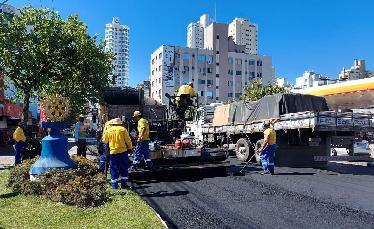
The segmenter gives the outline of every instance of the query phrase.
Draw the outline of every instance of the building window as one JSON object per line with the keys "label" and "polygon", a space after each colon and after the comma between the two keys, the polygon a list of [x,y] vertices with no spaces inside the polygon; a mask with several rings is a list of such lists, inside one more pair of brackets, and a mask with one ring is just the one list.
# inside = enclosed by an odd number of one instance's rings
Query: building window
{"label": "building window", "polygon": [[207,91],[207,97],[214,99],[213,98],[213,92],[211,91]]}
{"label": "building window", "polygon": [[213,80],[207,80],[207,83],[208,85],[212,85],[213,84]]}
{"label": "building window", "polygon": [[212,68],[207,68],[207,73],[212,73]]}
{"label": "building window", "polygon": [[216,54],[219,54],[219,51],[216,51]]}
{"label": "building window", "polygon": [[207,63],[210,64],[213,62],[213,56],[212,55],[208,55],[207,57],[206,55]]}
{"label": "building window", "polygon": [[161,64],[159,67],[159,71],[161,71],[161,66],[162,68]]}
{"label": "building window", "polygon": [[219,86],[216,86],[216,89],[219,89]]}
{"label": "building window", "polygon": [[237,65],[241,65],[242,63],[242,59],[235,59],[235,61]]}
{"label": "building window", "polygon": [[152,75],[154,75],[154,70],[152,70]]}
{"label": "building window", "polygon": [[205,62],[205,55],[198,55],[198,58],[197,58],[199,62]]}
{"label": "building window", "polygon": [[198,84],[205,84],[205,80],[203,80],[199,79],[198,82]]}
{"label": "building window", "polygon": [[249,65],[255,65],[255,60],[249,60]]}
{"label": "building window", "polygon": [[228,74],[231,75],[233,75],[233,70],[228,70]]}
{"label": "building window", "polygon": [[199,96],[204,96],[204,91],[200,91],[198,92]]}
{"label": "building window", "polygon": [[219,74],[216,74],[217,79],[219,76]]}
{"label": "building window", "polygon": [[219,63],[216,63],[216,66],[219,66]]}
{"label": "building window", "polygon": [[216,100],[219,100],[219,97],[216,97]]}
{"label": "building window", "polygon": [[227,81],[228,84],[226,85],[230,87],[231,86],[233,86],[233,81]]}
{"label": "building window", "polygon": [[228,97],[232,98],[233,97],[233,93],[228,93]]}
{"label": "building window", "polygon": [[159,53],[159,59],[162,59],[162,53]]}
{"label": "building window", "polygon": [[262,61],[260,60],[258,61],[257,62],[257,66],[262,66]]}
{"label": "building window", "polygon": [[184,53],[183,56],[183,60],[189,60],[189,54],[188,53]]}
{"label": "building window", "polygon": [[243,94],[241,93],[235,93],[235,98],[241,98],[239,97]]}
{"label": "building window", "polygon": [[217,34],[216,39],[219,39],[219,35],[218,36]]}
{"label": "building window", "polygon": [[231,64],[233,64],[233,58],[231,57],[228,58],[228,63]]}
{"label": "building window", "polygon": [[152,59],[152,66],[154,63],[154,59]]}
{"label": "building window", "polygon": [[189,67],[188,66],[184,66],[184,71],[189,71]]}
{"label": "building window", "polygon": [[236,75],[239,76],[237,75],[242,75],[242,71],[236,71]]}

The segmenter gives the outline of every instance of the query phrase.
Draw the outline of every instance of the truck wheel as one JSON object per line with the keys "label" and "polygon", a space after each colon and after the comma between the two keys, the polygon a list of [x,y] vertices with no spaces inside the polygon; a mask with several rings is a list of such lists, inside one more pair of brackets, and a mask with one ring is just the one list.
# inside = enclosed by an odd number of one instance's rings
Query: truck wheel
{"label": "truck wheel", "polygon": [[239,161],[248,161],[249,157],[252,155],[253,151],[253,150],[249,143],[247,139],[241,138],[236,142],[236,149],[235,147],[236,156]]}
{"label": "truck wheel", "polygon": [[255,145],[255,149],[256,155],[255,154],[256,163],[259,165],[261,165],[261,162],[260,155],[261,154],[257,153],[257,149],[260,148],[263,143],[263,139],[259,140],[258,140]]}

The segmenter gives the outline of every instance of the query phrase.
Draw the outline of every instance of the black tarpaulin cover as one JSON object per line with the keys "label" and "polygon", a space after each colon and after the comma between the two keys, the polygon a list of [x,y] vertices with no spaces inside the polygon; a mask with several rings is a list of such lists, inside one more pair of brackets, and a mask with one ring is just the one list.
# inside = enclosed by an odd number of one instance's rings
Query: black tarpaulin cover
{"label": "black tarpaulin cover", "polygon": [[320,111],[329,111],[325,98],[316,96],[300,94],[276,94],[263,97],[259,102],[245,103],[241,102],[230,104],[230,113],[229,122],[234,123],[245,123],[252,122],[256,120],[261,120],[273,118],[280,118],[280,116],[285,114],[309,111],[319,112]]}

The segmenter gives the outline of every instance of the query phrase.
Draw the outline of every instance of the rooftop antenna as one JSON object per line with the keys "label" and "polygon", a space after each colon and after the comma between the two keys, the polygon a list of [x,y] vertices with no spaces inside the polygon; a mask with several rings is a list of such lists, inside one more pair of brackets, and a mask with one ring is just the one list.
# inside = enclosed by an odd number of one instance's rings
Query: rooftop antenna
{"label": "rooftop antenna", "polygon": [[217,22],[216,11],[216,2],[215,0],[214,7],[214,18],[215,22]]}

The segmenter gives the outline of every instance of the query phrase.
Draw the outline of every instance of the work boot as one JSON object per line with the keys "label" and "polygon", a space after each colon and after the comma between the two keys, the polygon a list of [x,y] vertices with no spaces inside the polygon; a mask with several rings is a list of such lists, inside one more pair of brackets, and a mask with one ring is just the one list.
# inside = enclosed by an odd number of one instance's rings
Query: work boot
{"label": "work boot", "polygon": [[111,188],[114,189],[118,189],[118,183],[117,182],[115,183],[111,183]]}
{"label": "work boot", "polygon": [[127,189],[130,187],[127,185],[127,181],[122,181],[121,184],[121,189]]}
{"label": "work boot", "polygon": [[270,175],[272,174],[268,171],[263,171],[265,172],[261,172],[260,175]]}

